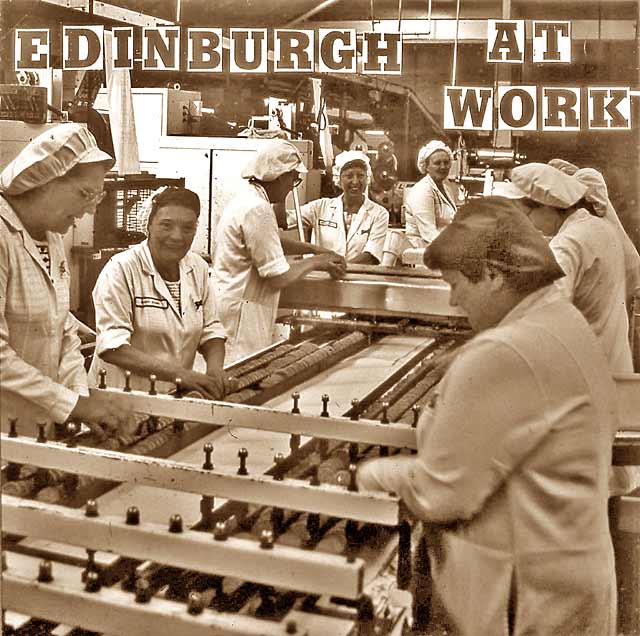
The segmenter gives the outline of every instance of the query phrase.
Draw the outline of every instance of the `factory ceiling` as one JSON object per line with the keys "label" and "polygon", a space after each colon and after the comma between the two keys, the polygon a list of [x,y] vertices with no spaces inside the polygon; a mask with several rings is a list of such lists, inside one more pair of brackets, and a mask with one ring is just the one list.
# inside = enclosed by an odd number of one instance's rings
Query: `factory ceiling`
{"label": "factory ceiling", "polygon": [[44,0],[37,2],[30,0],[1,0],[10,4],[24,4],[27,8],[42,5],[59,8],[73,8],[99,14],[101,7],[121,7],[127,10],[162,20],[185,25],[228,27],[233,26],[311,26],[322,23],[354,22],[378,20],[419,19],[427,18],[430,8],[433,19],[455,18],[457,10],[461,19],[477,19],[506,17],[530,19],[564,19],[637,20],[640,10],[637,0],[518,0],[106,0]]}

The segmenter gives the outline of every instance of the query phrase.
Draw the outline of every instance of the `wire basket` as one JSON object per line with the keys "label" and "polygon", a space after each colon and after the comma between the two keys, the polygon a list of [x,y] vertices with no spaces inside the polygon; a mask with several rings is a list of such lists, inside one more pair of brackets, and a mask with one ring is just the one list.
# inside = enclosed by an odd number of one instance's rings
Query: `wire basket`
{"label": "wire basket", "polygon": [[99,249],[117,247],[125,247],[140,241],[145,237],[139,232],[138,219],[142,204],[151,193],[161,186],[184,186],[184,179],[172,179],[158,178],[154,176],[136,175],[123,177],[113,176],[107,176],[104,183],[104,189],[107,194],[97,210],[94,225],[94,248]]}

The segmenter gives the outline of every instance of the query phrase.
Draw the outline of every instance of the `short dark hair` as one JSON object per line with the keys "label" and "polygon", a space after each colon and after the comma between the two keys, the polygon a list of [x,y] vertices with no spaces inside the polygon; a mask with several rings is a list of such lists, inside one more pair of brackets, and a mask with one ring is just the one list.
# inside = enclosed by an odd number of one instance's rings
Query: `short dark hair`
{"label": "short dark hair", "polygon": [[150,224],[158,209],[170,204],[177,204],[185,207],[195,212],[197,218],[199,217],[201,205],[199,197],[195,192],[186,188],[177,186],[170,186],[153,197],[152,205],[147,224]]}

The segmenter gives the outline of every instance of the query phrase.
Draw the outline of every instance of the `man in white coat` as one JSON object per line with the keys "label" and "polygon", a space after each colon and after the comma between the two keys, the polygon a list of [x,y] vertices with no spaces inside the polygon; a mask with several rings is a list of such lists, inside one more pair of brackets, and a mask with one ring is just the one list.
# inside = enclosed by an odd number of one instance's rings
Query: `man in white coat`
{"label": "man in white coat", "polygon": [[293,144],[283,140],[274,140],[266,143],[242,171],[242,177],[249,180],[249,188],[236,196],[223,211],[218,227],[214,261],[213,276],[219,316],[227,337],[226,359],[228,363],[258,351],[272,343],[280,290],[313,270],[326,270],[333,276],[343,276],[346,266],[343,257],[331,252],[319,254],[291,263],[285,258],[278,230],[276,217],[272,204],[284,202],[288,193],[298,184],[301,174],[307,172],[301,156]]}
{"label": "man in white coat", "polygon": [[545,240],[512,200],[489,196],[466,204],[426,251],[426,266],[442,270],[443,277],[451,286],[451,304],[463,307],[477,335],[462,349],[445,374],[434,409],[423,414],[417,429],[418,455],[375,459],[358,467],[359,488],[392,491],[401,496],[411,511],[433,531],[428,541],[435,605],[450,633],[463,636],[613,636],[616,632],[616,594],[614,562],[607,515],[608,483],[612,443],[617,426],[616,389],[604,354],[584,317],[552,284],[564,275]]}

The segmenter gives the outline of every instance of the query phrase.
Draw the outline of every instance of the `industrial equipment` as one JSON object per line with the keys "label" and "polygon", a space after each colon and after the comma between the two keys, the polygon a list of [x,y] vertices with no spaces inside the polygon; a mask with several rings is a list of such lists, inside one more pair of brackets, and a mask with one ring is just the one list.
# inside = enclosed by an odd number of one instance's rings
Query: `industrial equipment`
{"label": "industrial equipment", "polygon": [[[281,309],[289,309],[290,338],[237,362],[227,370],[235,378],[224,402],[209,402],[183,392],[178,378],[174,394],[158,395],[151,376],[148,393],[110,385],[103,374],[100,387],[111,399],[130,404],[136,414],[128,431],[104,440],[73,426],[59,430],[57,441],[47,441],[43,425],[37,440],[20,436],[20,421],[3,437],[3,602],[5,629],[40,629],[40,633],[71,633],[75,627],[106,634],[337,635],[403,635],[412,616],[409,587],[414,524],[395,495],[358,491],[354,478],[357,463],[368,457],[412,452],[416,445],[414,428],[421,413],[435,401],[443,364],[470,335],[465,317],[448,304],[448,287],[438,278],[364,266],[351,269],[341,282],[318,272],[283,293]],[[629,376],[618,383],[625,422],[639,429],[638,378]],[[619,434],[614,457],[618,463],[640,463],[640,431]],[[638,501],[622,502],[617,522],[632,524]],[[318,308],[339,312],[330,318]],[[421,605],[419,621],[427,619]]]}

